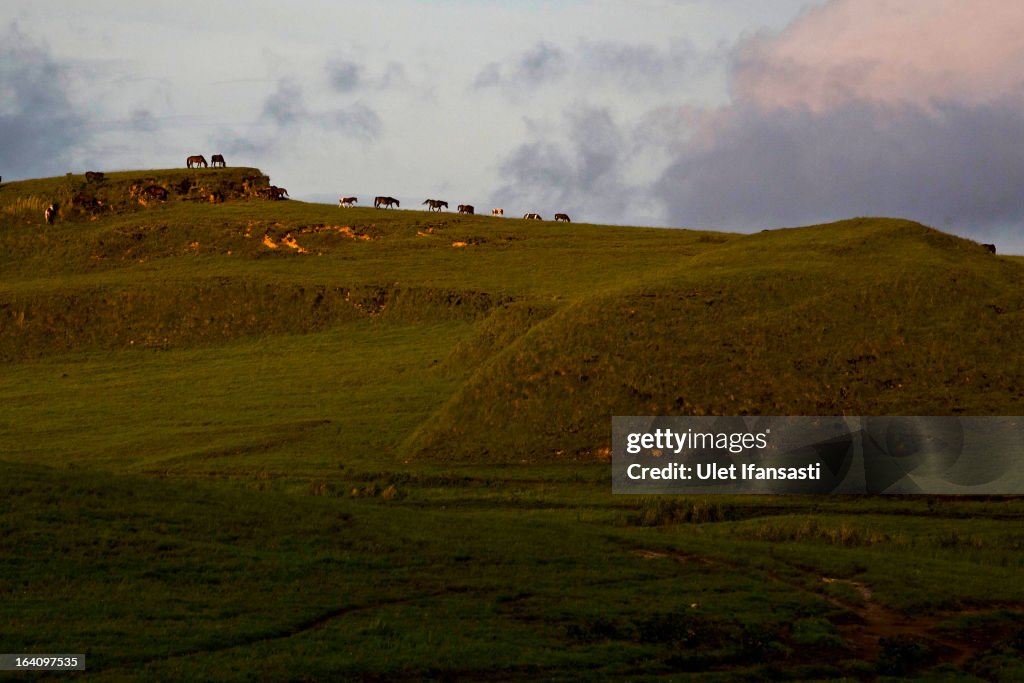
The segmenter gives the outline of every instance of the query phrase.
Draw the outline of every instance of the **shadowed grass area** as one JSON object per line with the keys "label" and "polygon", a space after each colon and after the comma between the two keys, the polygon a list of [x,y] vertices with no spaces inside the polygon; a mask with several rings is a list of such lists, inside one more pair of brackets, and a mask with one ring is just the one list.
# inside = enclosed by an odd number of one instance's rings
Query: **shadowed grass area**
{"label": "shadowed grass area", "polygon": [[[266,201],[249,191],[271,181],[256,169],[111,172],[97,185],[76,176],[0,185],[0,639],[6,652],[87,652],[90,680],[465,680],[865,679],[892,674],[1011,681],[1024,675],[1024,543],[1021,499],[753,496],[613,497],[607,458],[611,414],[1020,414],[1024,373],[1014,351],[1024,326],[1024,263],[908,221],[869,218],[747,235],[554,223]],[[43,223],[39,205],[91,191],[102,207],[67,212],[53,227]],[[167,202],[139,202],[132,189],[143,181],[170,189]]]}

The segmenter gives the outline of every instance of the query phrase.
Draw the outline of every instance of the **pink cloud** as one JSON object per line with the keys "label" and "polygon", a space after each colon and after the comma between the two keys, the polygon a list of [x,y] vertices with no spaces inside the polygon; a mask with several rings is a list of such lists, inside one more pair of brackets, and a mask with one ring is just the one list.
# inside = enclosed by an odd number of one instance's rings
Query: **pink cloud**
{"label": "pink cloud", "polygon": [[1024,94],[1024,2],[1009,0],[833,0],[804,14],[776,36],[755,36],[740,50],[735,67],[733,84],[736,101],[761,108],[807,109],[820,114],[859,100],[885,105],[918,107],[931,110],[937,104],[983,105]]}

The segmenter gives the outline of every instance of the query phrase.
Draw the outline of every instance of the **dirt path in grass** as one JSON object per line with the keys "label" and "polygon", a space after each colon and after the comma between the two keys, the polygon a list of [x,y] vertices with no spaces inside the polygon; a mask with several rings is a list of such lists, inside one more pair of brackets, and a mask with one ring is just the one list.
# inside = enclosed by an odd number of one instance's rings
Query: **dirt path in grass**
{"label": "dirt path in grass", "polygon": [[[942,633],[938,627],[944,622],[955,617],[990,613],[997,609],[1006,609],[1024,616],[1024,605],[1005,606],[1001,605],[986,609],[963,610],[923,616],[912,616],[883,606],[875,600],[870,586],[862,582],[821,576],[810,573],[805,567],[792,567],[804,573],[807,578],[817,577],[822,587],[821,591],[811,589],[805,584],[771,571],[678,551],[658,551],[637,548],[631,553],[645,559],[663,559],[712,567],[719,566],[735,571],[754,572],[772,582],[781,584],[805,594],[811,595],[843,610],[847,616],[838,620],[833,620],[840,634],[849,645],[852,657],[876,663],[883,651],[882,638],[903,638],[926,645],[930,650],[933,664],[951,663],[959,667],[976,655],[991,648],[994,643],[1009,634],[996,629],[975,629],[971,633],[958,637]],[[849,586],[859,594],[862,604],[856,604],[825,593],[826,586],[836,584]]]}

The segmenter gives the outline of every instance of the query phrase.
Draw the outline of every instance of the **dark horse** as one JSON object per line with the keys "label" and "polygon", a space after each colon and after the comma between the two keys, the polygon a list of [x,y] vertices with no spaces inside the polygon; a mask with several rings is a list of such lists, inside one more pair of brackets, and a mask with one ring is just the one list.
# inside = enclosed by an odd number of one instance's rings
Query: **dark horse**
{"label": "dark horse", "polygon": [[219,166],[223,168],[227,166],[224,158],[222,154],[214,154],[211,158],[210,165],[215,168]]}
{"label": "dark horse", "polygon": [[103,181],[105,178],[104,173],[96,171],[87,171],[85,174],[85,178],[87,182],[94,182],[98,183]]}
{"label": "dark horse", "polygon": [[200,167],[207,168],[208,166],[207,162],[204,156],[200,155],[193,155],[186,158],[187,168]]}
{"label": "dark horse", "polygon": [[401,206],[398,200],[392,197],[384,196],[379,196],[375,198],[374,204],[375,208],[390,208],[394,206]]}
{"label": "dark horse", "polygon": [[555,221],[560,221],[571,222],[570,218],[567,214],[563,213],[557,213],[553,216]]}
{"label": "dark horse", "polygon": [[442,200],[428,199],[423,202],[423,204],[428,205],[428,211],[441,211],[443,206],[446,210],[448,207],[448,203]]}
{"label": "dark horse", "polygon": [[458,212],[461,214],[468,214],[473,215],[475,210],[473,205],[458,205]]}
{"label": "dark horse", "polygon": [[144,203],[147,200],[166,201],[169,196],[168,190],[158,185],[149,185],[141,191],[141,199]]}
{"label": "dark horse", "polygon": [[255,196],[259,198],[271,200],[284,200],[289,198],[287,190],[281,187],[271,185],[271,186],[259,188],[254,191]]}

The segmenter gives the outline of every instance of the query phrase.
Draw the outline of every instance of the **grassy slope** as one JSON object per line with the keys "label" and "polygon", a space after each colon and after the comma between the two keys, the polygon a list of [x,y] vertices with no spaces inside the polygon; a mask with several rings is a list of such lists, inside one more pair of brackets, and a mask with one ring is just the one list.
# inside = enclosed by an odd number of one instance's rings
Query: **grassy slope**
{"label": "grassy slope", "polygon": [[1008,354],[1024,331],[1024,273],[1018,265],[992,258],[976,245],[905,221],[859,219],[826,226],[767,232],[733,241],[694,257],[655,280],[584,299],[562,309],[479,370],[433,420],[426,423],[410,444],[419,454],[468,459],[486,452],[492,457],[528,459],[590,453],[609,444],[610,416],[640,414],[735,415],[1019,414],[1024,408],[1024,366]]}
{"label": "grassy slope", "polygon": [[[3,184],[0,196],[0,636],[9,651],[88,650],[95,677],[152,679],[360,676],[432,678],[620,676],[741,667],[754,677],[785,670],[798,677],[862,675],[944,665],[985,678],[1020,674],[1021,502],[782,498],[644,499],[610,496],[605,465],[574,464],[607,444],[608,415],[616,413],[1020,413],[1023,369],[1008,351],[1022,332],[1021,260],[991,257],[976,245],[904,221],[872,219],[744,236],[511,220],[257,201],[203,204],[179,198],[146,208],[125,199],[129,185],[143,175],[173,186],[186,177],[238,185],[256,169],[203,172],[157,171],[112,175],[105,190],[116,209],[48,226],[25,205],[59,190],[67,178]],[[882,650],[871,625],[879,610],[899,610],[922,619]],[[974,638],[970,659],[957,660],[943,634]],[[264,234],[279,246],[289,233],[310,253],[264,246]],[[861,622],[875,644],[850,625]]]}

